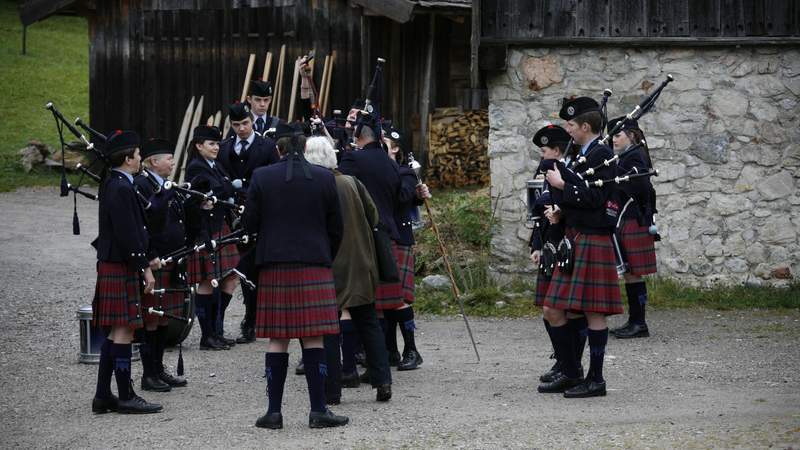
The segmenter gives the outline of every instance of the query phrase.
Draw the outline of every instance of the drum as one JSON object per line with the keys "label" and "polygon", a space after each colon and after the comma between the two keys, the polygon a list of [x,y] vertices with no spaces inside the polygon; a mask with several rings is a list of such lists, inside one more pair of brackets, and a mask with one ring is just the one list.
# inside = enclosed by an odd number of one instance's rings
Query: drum
{"label": "drum", "polygon": [[[95,364],[99,363],[101,347],[106,338],[105,334],[101,328],[93,326],[92,320],[93,312],[91,304],[79,308],[76,314],[79,324],[79,337],[80,341],[79,346],[80,350],[79,357],[79,362],[86,364]],[[132,348],[132,361],[140,360],[138,344],[134,344]]]}

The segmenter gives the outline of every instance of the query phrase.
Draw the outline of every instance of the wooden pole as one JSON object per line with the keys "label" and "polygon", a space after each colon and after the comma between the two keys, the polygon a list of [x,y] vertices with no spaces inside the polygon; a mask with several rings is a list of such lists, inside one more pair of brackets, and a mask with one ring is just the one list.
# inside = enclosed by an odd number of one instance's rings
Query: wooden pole
{"label": "wooden pole", "polygon": [[333,70],[336,58],[337,58],[337,52],[338,51],[334,50],[331,55],[329,64],[328,75],[326,79],[325,86],[325,94],[323,98],[324,102],[324,107],[322,111],[323,116],[327,115],[329,103],[331,83],[333,74]]}
{"label": "wooden pole", "polygon": [[[183,153],[181,161],[178,161],[176,165],[179,165],[180,167],[179,173],[177,174],[179,183],[183,183],[185,176],[185,168],[188,162],[188,147],[191,142],[191,139],[187,139],[188,141]],[[199,125],[201,118],[203,108],[204,98],[205,97],[201,96],[196,108],[190,129],[193,130]]]}
{"label": "wooden pole", "polygon": [[193,95],[185,111],[184,116],[176,142],[174,158],[176,163],[171,173],[170,177],[174,179],[178,169],[178,164],[182,156],[186,146],[187,132],[188,134],[191,119],[193,115],[195,99]]}
{"label": "wooden pole", "polygon": [[254,67],[256,55],[254,54],[250,54],[247,69],[246,76],[244,82],[240,99],[241,102],[244,102],[247,94],[249,85],[251,80],[252,74]]}
{"label": "wooden pole", "polygon": [[261,79],[263,81],[268,81],[271,68],[272,60],[273,56],[271,52],[267,52],[266,54],[265,63]]}
{"label": "wooden pole", "polygon": [[214,120],[215,115],[213,114],[207,118],[206,123],[207,126],[213,126]]}
{"label": "wooden pole", "polygon": [[432,13],[429,17],[429,32],[423,79],[422,91],[420,97],[421,139],[421,161],[423,168],[427,166],[428,156],[428,147],[429,143],[428,136],[428,129],[429,127],[428,118],[431,111],[432,93],[432,89],[431,85],[433,76],[435,31],[436,15]]}
{"label": "wooden pole", "polygon": [[276,77],[275,94],[273,99],[271,115],[275,117],[279,117],[284,75],[285,69],[285,64],[286,46],[285,44],[281,46]]}
{"label": "wooden pole", "polygon": [[292,87],[290,97],[289,110],[287,118],[287,122],[292,122],[293,120],[297,93],[299,81],[299,74],[300,62],[302,61],[302,57],[298,57],[295,62],[294,66],[294,70],[292,83]]}
{"label": "wooden pole", "polygon": [[218,110],[214,117],[213,126],[218,127],[220,126],[221,121],[221,117],[222,113],[221,110]]}

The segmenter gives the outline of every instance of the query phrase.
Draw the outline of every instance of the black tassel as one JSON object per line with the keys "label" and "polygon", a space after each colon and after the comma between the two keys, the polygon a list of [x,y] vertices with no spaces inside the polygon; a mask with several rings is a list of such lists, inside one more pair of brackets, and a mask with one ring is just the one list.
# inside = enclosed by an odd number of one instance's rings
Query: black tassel
{"label": "black tassel", "polygon": [[76,235],[80,235],[80,227],[78,215],[77,210],[77,194],[74,194],[74,204],[73,225],[73,234]]}
{"label": "black tassel", "polygon": [[177,366],[177,375],[179,376],[183,376],[184,374],[184,363],[182,353],[182,343],[179,343],[179,356]]}
{"label": "black tassel", "polygon": [[68,196],[69,191],[69,187],[65,172],[65,170],[62,165],[61,183],[60,186],[60,197],[64,197]]}

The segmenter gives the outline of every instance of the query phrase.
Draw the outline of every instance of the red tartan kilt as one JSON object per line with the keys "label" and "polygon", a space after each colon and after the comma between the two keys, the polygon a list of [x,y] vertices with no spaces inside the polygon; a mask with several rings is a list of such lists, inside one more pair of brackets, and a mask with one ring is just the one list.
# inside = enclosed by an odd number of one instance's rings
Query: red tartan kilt
{"label": "red tartan kilt", "polygon": [[398,245],[397,244],[395,254],[398,262],[398,266],[402,289],[404,302],[408,304],[413,304],[415,300],[415,282],[414,278],[415,258],[412,246]]}
{"label": "red tartan kilt", "polygon": [[98,262],[97,267],[97,277],[95,294],[92,306],[94,326],[110,327],[119,326],[126,326],[134,329],[141,328],[143,324],[140,293],[142,286],[138,271],[130,270],[126,263]]}
{"label": "red tartan kilt", "polygon": [[263,338],[296,338],[320,336],[339,333],[338,306],[332,269],[327,267],[298,264],[273,264],[260,270],[258,282],[256,322],[256,336]]}
{"label": "red tartan kilt", "polygon": [[541,307],[544,303],[544,299],[547,293],[550,282],[550,280],[546,278],[537,271],[536,284],[534,303],[537,306]]}
{"label": "red tartan kilt", "polygon": [[400,276],[400,281],[396,282],[385,282],[379,281],[375,295],[375,310],[390,310],[397,309],[405,305],[405,298],[403,280],[404,282],[403,269],[401,262],[406,259],[402,250],[393,240],[392,247],[395,258],[398,265],[398,273]]}
{"label": "red tartan kilt", "polygon": [[622,245],[624,249],[626,261],[628,264],[628,273],[639,276],[655,273],[657,272],[655,245],[654,235],[649,234],[649,227],[639,225],[637,219],[626,219],[623,226],[622,235]]}
{"label": "red tartan kilt", "polygon": [[[144,316],[144,320],[146,324],[159,323],[161,318],[159,316],[147,313],[149,306],[174,315],[182,316],[185,299],[186,294],[178,292],[176,293],[166,293],[162,295],[147,294],[143,294],[142,301]],[[170,264],[155,273],[155,289],[183,287],[173,281],[174,264]]]}
{"label": "red tartan kilt", "polygon": [[567,235],[574,236],[574,266],[572,274],[563,273],[558,266],[555,270],[542,306],[563,310],[600,313],[610,315],[623,313],[618,274],[616,270],[616,259],[610,235],[575,234],[573,230],[568,230]]}
{"label": "red tartan kilt", "polygon": [[[187,284],[192,285],[197,284],[214,278],[214,267],[213,260],[207,251],[200,251],[202,252],[192,254],[187,260]],[[238,266],[240,258],[236,245],[230,244],[222,247],[216,254],[220,259],[220,273]],[[215,236],[215,238],[229,234],[230,230],[226,223],[223,227],[222,232]]]}

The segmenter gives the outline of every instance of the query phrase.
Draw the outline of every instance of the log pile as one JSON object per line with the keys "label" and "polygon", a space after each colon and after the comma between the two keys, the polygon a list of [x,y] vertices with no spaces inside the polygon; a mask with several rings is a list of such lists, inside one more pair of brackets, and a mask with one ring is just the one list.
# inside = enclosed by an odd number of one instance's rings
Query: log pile
{"label": "log pile", "polygon": [[490,181],[488,150],[488,139],[489,131],[488,114],[486,110],[463,111],[458,108],[439,108],[430,117],[428,163],[426,182],[433,187],[446,187],[487,186]]}

